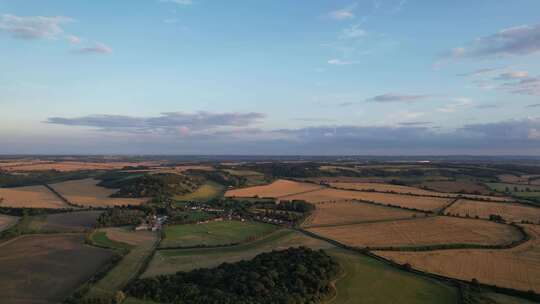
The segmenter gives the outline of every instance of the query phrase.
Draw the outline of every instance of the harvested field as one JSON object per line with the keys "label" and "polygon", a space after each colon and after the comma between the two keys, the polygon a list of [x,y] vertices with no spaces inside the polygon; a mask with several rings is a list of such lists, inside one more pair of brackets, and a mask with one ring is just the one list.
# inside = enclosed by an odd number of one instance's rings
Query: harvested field
{"label": "harvested field", "polygon": [[535,223],[540,223],[540,208],[531,207],[524,205],[511,203],[493,202],[484,202],[461,199],[449,208],[444,211],[447,213],[463,216],[469,215],[471,217],[489,218],[490,215],[501,215],[506,221],[513,222],[520,222],[523,220]]}
{"label": "harvested field", "polygon": [[433,190],[438,192],[455,193],[464,193],[486,195],[490,195],[491,191],[485,186],[481,184],[470,181],[464,180],[459,180],[457,181],[428,181],[424,182],[419,186],[425,187],[428,189]]}
{"label": "harvested field", "polygon": [[112,256],[112,251],[84,245],[84,235],[53,235],[25,236],[1,245],[0,256],[0,286],[2,303],[59,303],[106,264]]}
{"label": "harvested field", "polygon": [[511,226],[483,220],[464,219],[448,217],[429,217],[415,219],[341,226],[313,228],[308,228],[308,230],[329,239],[333,239],[344,244],[357,247],[417,247],[435,245],[462,244],[495,245],[505,245],[521,239],[521,234],[516,228]]}
{"label": "harvested field", "polygon": [[278,180],[268,185],[251,187],[247,188],[231,190],[226,192],[225,196],[230,197],[268,197],[279,198],[295,194],[321,189],[323,187],[318,185],[309,183],[304,183],[287,180]]}
{"label": "harvested field", "polygon": [[431,304],[436,303],[440,304],[444,303],[453,304],[458,303],[458,291],[454,288],[437,281],[410,273],[404,271],[363,255],[337,248],[326,251],[341,264],[345,272],[343,276],[336,282],[337,296],[328,303],[335,304],[355,304],[359,303],[374,304],[401,303],[399,304]]}
{"label": "harvested field", "polygon": [[0,207],[34,208],[48,208],[52,209],[59,208],[72,208],[66,204],[52,192],[44,186],[31,186],[12,188],[0,188]]}
{"label": "harvested field", "polygon": [[149,199],[145,198],[113,198],[109,196],[113,194],[118,190],[97,186],[98,181],[94,179],[83,179],[79,180],[76,180],[58,183],[49,185],[64,197],[72,203],[83,206],[98,207],[118,206],[125,205],[140,205]]}
{"label": "harvested field", "polygon": [[446,197],[450,196],[446,193],[435,192],[412,187],[397,185],[378,183],[331,183],[330,185],[333,187],[348,190],[371,190],[385,192],[392,192],[406,194],[424,195],[431,196],[441,196]]}
{"label": "harvested field", "polygon": [[450,199],[431,197],[420,197],[416,196],[382,193],[371,192],[351,191],[327,188],[321,190],[283,197],[289,200],[305,200],[312,203],[333,202],[351,200],[362,200],[375,202],[386,205],[390,204],[391,205],[428,211],[436,210],[445,206],[452,201]]}
{"label": "harvested field", "polygon": [[222,196],[225,189],[226,188],[222,185],[214,182],[208,181],[195,190],[194,192],[183,195],[178,195],[174,197],[176,200],[185,201],[201,201],[205,202],[218,197]]}
{"label": "harvested field", "polygon": [[143,277],[150,277],[163,274],[172,274],[178,271],[189,271],[198,268],[210,268],[215,267],[225,262],[233,263],[238,261],[251,259],[260,253],[267,252],[274,250],[281,250],[293,247],[305,246],[314,249],[323,249],[332,248],[333,246],[323,241],[306,236],[296,231],[285,229],[281,229],[257,241],[235,246],[219,248],[168,250],[158,250],[156,253]]}
{"label": "harvested field", "polygon": [[121,169],[125,167],[150,166],[154,166],[159,165],[159,163],[153,162],[89,162],[67,161],[35,161],[30,163],[16,163],[12,165],[8,165],[2,166],[3,169],[9,171],[27,172],[34,171],[39,171],[54,170],[64,172],[87,170],[104,170]]}
{"label": "harvested field", "polygon": [[15,224],[17,222],[18,218],[16,217],[4,215],[0,215],[0,232],[5,230],[9,228]]}
{"label": "harvested field", "polygon": [[451,250],[424,252],[375,252],[376,254],[400,263],[410,263],[414,268],[441,275],[470,281],[475,278],[482,283],[517,289],[525,291],[530,290],[540,293],[540,226],[523,225],[532,240],[511,249],[499,250]]}
{"label": "harvested field", "polygon": [[72,212],[55,214],[47,215],[43,222],[38,224],[41,231],[74,232],[83,232],[94,227],[96,223],[97,218],[101,215],[102,211],[83,211],[79,212]]}
{"label": "harvested field", "polygon": [[394,219],[410,218],[414,216],[423,216],[423,214],[415,212],[382,206],[352,201],[340,201],[342,202],[330,203],[321,203],[316,205],[316,209],[312,215],[304,224],[305,227],[332,225],[342,225],[365,222]]}
{"label": "harvested field", "polygon": [[244,242],[256,239],[268,234],[277,229],[277,226],[263,223],[253,222],[227,221],[214,221],[209,223],[201,224],[175,225],[165,227],[164,232],[164,237],[160,246],[165,248],[172,247],[210,246],[221,245]]}

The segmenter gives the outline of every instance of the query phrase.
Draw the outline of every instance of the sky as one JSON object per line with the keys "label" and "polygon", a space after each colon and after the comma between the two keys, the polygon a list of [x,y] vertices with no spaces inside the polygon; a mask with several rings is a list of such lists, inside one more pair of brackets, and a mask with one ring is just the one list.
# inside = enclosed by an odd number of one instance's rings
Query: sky
{"label": "sky", "polygon": [[0,0],[0,154],[139,154],[340,155],[540,155],[540,1],[534,0],[492,1],[368,0],[364,1],[322,0],[230,0]]}

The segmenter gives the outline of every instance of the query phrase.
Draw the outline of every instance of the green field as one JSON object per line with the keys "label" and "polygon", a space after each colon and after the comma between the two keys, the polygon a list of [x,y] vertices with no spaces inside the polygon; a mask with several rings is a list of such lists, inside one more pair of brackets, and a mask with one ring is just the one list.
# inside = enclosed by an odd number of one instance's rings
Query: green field
{"label": "green field", "polygon": [[272,225],[254,222],[226,221],[215,221],[204,224],[198,224],[178,225],[166,226],[164,230],[164,238],[160,247],[175,247],[210,246],[223,245],[243,242],[255,239],[270,233],[278,228]]}
{"label": "green field", "polygon": [[146,232],[127,232],[131,235],[130,239],[134,240],[137,243],[132,245],[111,240],[107,237],[105,232],[99,231],[93,239],[97,238],[100,243],[115,246],[129,246],[131,249],[115,267],[107,273],[107,275],[91,287],[85,298],[104,298],[113,297],[117,291],[122,289],[133,278],[137,275],[143,266],[146,259],[152,253],[157,237],[156,233]]}
{"label": "green field", "polygon": [[196,201],[205,202],[222,196],[225,191],[225,187],[222,185],[214,182],[208,181],[202,185],[193,192],[185,195],[178,195],[174,197],[175,200],[184,201]]}
{"label": "green field", "polygon": [[92,242],[97,246],[99,247],[103,247],[113,249],[125,250],[129,250],[133,248],[133,246],[129,244],[112,240],[108,238],[105,232],[101,231],[97,231],[93,233],[92,233],[90,237]]}
{"label": "green field", "polygon": [[207,268],[216,267],[225,262],[234,262],[251,259],[262,252],[268,252],[274,250],[282,250],[291,247],[305,246],[310,248],[317,249],[331,248],[333,246],[325,242],[304,235],[298,232],[287,229],[280,229],[265,237],[256,241],[240,245],[220,248],[164,250],[158,250],[155,255],[149,267],[143,276],[148,277],[164,274],[171,274],[180,271],[189,271],[198,268]]}
{"label": "green field", "polygon": [[454,288],[433,280],[425,278],[400,270],[369,257],[341,249],[336,248],[327,251],[331,256],[335,257],[342,266],[345,271],[344,275],[336,282],[337,294],[335,298],[329,303],[334,304],[349,304],[364,303],[369,304],[402,303],[450,303],[454,304],[458,302],[458,291]]}
{"label": "green field", "polygon": [[509,193],[513,196],[518,198],[531,199],[540,198],[540,186],[536,185],[524,185],[520,184],[502,183],[485,183],[489,188],[495,191],[503,193]]}

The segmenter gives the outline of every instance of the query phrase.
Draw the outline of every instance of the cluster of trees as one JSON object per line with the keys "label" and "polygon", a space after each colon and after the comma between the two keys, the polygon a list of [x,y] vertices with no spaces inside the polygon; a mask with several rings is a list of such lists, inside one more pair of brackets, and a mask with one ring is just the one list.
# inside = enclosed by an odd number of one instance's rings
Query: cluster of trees
{"label": "cluster of trees", "polygon": [[101,177],[101,182],[97,185],[109,188],[120,189],[112,197],[125,197],[129,198],[165,196],[165,197],[190,193],[200,186],[202,181],[195,178],[182,175],[167,173],[160,174],[128,175],[124,173],[113,172]]}
{"label": "cluster of trees", "polygon": [[276,207],[278,210],[291,211],[303,213],[309,213],[315,210],[315,206],[314,205],[303,200],[293,200],[291,201],[281,201]]}
{"label": "cluster of trees", "polygon": [[260,254],[251,261],[243,261],[232,264],[225,263],[213,269],[198,269],[188,272],[178,272],[177,274],[137,280],[128,285],[125,291],[129,295],[142,299],[149,299],[157,302],[168,303],[186,303],[201,304],[218,303],[222,304],[275,303],[291,304],[312,303],[318,303],[330,293],[331,289],[330,283],[340,272],[340,265],[323,251],[316,251],[306,248],[291,248],[286,250]]}
{"label": "cluster of trees", "polygon": [[216,171],[196,170],[192,169],[185,172],[191,176],[197,176],[206,180],[209,180],[225,186],[239,187],[245,185],[248,181],[246,177],[234,175],[228,172],[224,171]]}
{"label": "cluster of trees", "polygon": [[146,214],[144,211],[136,209],[115,207],[106,211],[99,216],[96,222],[97,227],[112,227],[117,226],[138,225],[141,223]]}

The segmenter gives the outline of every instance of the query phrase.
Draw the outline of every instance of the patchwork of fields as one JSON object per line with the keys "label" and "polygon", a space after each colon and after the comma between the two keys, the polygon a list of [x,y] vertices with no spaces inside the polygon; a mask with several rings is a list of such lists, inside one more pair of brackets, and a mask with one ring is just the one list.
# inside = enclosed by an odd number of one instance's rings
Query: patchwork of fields
{"label": "patchwork of fields", "polygon": [[230,190],[225,193],[225,197],[253,197],[257,196],[263,198],[263,197],[280,198],[288,196],[295,194],[307,192],[321,189],[324,187],[315,184],[307,183],[303,183],[286,180],[278,180],[268,185],[251,187],[240,189]]}
{"label": "patchwork of fields", "polygon": [[457,202],[447,209],[445,211],[446,213],[457,214],[461,216],[465,216],[485,218],[489,218],[490,215],[498,215],[507,221],[514,222],[528,221],[534,223],[540,223],[540,208],[537,208],[519,204],[499,202],[483,202],[467,200],[462,199]]}
{"label": "patchwork of fields", "polygon": [[118,189],[110,189],[98,186],[97,187],[98,180],[92,179],[84,179],[80,180],[76,180],[53,184],[49,185],[55,190],[72,203],[83,206],[96,207],[118,206],[127,205],[140,205],[149,199],[147,198],[114,198],[109,196],[115,193]]}
{"label": "patchwork of fields", "polygon": [[446,276],[470,281],[474,278],[482,283],[524,290],[532,290],[540,293],[540,226],[524,225],[525,229],[532,239],[525,243],[511,249],[495,250],[452,250],[421,252],[375,252],[376,254],[401,264],[410,263],[414,268]]}
{"label": "patchwork of fields", "polygon": [[428,217],[423,218],[350,225],[330,227],[322,227],[308,228],[309,231],[327,238],[333,239],[345,244],[356,247],[412,247],[451,244],[503,245],[522,239],[521,235],[517,229],[511,226],[487,221],[474,220],[446,217]]}
{"label": "patchwork of fields", "polygon": [[44,186],[25,186],[27,187],[7,188],[0,188],[0,207],[32,208],[48,208],[53,209],[72,208],[64,202],[52,192]]}

